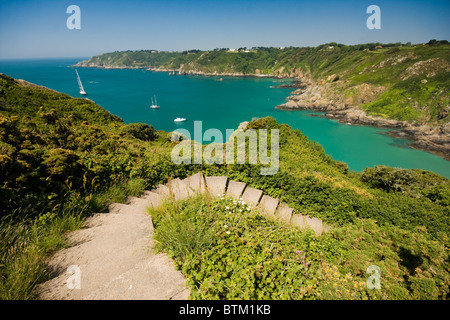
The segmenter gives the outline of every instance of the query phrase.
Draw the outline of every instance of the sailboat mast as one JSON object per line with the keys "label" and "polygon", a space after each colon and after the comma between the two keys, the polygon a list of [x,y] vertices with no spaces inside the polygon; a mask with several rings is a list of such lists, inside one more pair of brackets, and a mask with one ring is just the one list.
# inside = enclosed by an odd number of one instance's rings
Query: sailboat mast
{"label": "sailboat mast", "polygon": [[81,80],[77,71],[78,70],[75,70],[77,75],[77,80],[79,85],[80,91],[80,93],[85,93],[83,86],[81,82]]}

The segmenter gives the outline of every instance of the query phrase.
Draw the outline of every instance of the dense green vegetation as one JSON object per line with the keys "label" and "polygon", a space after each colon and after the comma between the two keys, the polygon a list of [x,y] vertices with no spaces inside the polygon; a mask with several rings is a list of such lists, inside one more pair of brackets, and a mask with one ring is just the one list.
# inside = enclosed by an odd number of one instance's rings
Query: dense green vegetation
{"label": "dense green vegetation", "polygon": [[[48,90],[19,86],[10,78],[1,76],[0,102],[1,154],[0,173],[2,177],[0,212],[1,216],[8,214],[13,210],[20,210],[22,215],[30,208],[30,214],[52,210],[64,199],[71,198],[73,190],[76,197],[85,196],[98,188],[128,177],[138,176],[150,161],[136,160],[137,156],[147,154],[149,160],[158,155],[151,152],[151,144],[141,144],[139,139],[151,140],[156,132],[151,126],[141,124],[125,125],[121,120],[87,99],[74,99],[66,95]],[[87,194],[78,194],[79,189],[89,191]]]}
{"label": "dense green vegetation", "polygon": [[[155,237],[161,250],[169,252],[188,279],[194,299],[447,299],[450,280],[448,272],[449,180],[432,173],[421,170],[406,170],[383,167],[368,168],[361,174],[349,173],[345,165],[326,156],[321,146],[310,141],[300,132],[269,118],[263,118],[250,123],[249,128],[280,129],[280,172],[273,176],[260,176],[259,166],[241,165],[207,166],[200,169],[206,174],[226,175],[231,179],[242,181],[274,197],[278,197],[298,212],[321,218],[333,226],[331,231],[317,238],[311,233],[299,232],[293,228],[259,215],[254,211],[248,212],[247,207],[236,199],[190,199],[180,203],[170,202],[151,212],[156,228]],[[369,290],[366,285],[368,267],[375,264],[382,270],[382,290]]]}
{"label": "dense green vegetation", "polygon": [[[206,175],[226,175],[232,179],[242,181],[288,204],[297,212],[320,218],[332,227],[331,232],[318,237],[266,219],[227,200],[202,198],[182,203],[167,203],[153,214],[161,250],[169,251],[190,280],[195,298],[267,298],[432,299],[447,299],[450,284],[448,246],[450,188],[448,179],[429,172],[382,167],[368,168],[362,173],[349,172],[348,167],[326,155],[322,147],[296,130],[269,117],[250,122],[249,128],[280,129],[280,171],[274,176],[260,176],[260,165],[174,165],[169,153],[176,142],[171,142],[166,132],[158,131],[146,124],[124,124],[121,120],[87,99],[77,99],[0,75],[0,217],[0,299],[33,299],[36,284],[49,278],[44,262],[48,254],[66,245],[63,233],[80,227],[84,218],[93,212],[104,210],[110,201],[124,201],[127,195],[136,195],[174,177],[183,178],[200,170]],[[370,291],[363,285],[368,276],[365,269],[372,264],[379,265],[382,273],[382,290]]]}
{"label": "dense green vegetation", "polygon": [[[225,197],[213,199],[203,196],[179,202],[166,202],[161,208],[149,210],[156,226],[155,237],[159,249],[168,252],[188,279],[188,284],[191,288],[191,298],[196,299],[431,299],[446,298],[448,293],[447,251],[438,241],[430,240],[425,230],[420,228],[411,233],[391,225],[382,227],[373,219],[358,219],[353,223],[333,230],[319,237],[315,237],[313,231],[301,232],[294,228],[258,214],[255,209],[250,210],[242,200]],[[370,275],[366,268],[376,264],[381,270],[381,290],[371,289],[365,284]]]}

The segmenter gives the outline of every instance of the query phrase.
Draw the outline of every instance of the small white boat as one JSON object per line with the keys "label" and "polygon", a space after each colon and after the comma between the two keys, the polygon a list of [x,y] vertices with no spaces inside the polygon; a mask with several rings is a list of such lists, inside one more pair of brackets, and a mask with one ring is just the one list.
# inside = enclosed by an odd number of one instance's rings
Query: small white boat
{"label": "small white boat", "polygon": [[181,118],[177,117],[178,118],[174,119],[174,122],[182,122],[187,120],[185,118]]}
{"label": "small white boat", "polygon": [[78,73],[76,69],[75,70],[77,75],[77,79],[80,90],[80,94],[82,95],[86,95],[87,94],[84,89]]}
{"label": "small white boat", "polygon": [[152,106],[151,104],[150,108],[155,109],[161,108],[160,107],[159,105],[158,107],[156,100],[156,95],[155,98],[154,96],[155,100],[154,102],[152,97]]}

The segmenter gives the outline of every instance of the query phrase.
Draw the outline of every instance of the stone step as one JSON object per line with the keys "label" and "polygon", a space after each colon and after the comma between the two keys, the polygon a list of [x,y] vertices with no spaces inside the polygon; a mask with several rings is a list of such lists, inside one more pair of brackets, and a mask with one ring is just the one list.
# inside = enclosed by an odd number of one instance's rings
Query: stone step
{"label": "stone step", "polygon": [[287,205],[283,203],[279,205],[275,213],[275,217],[282,221],[287,222],[285,223],[290,223],[290,222],[292,215],[293,209],[287,206]]}
{"label": "stone step", "polygon": [[317,235],[320,235],[323,231],[323,225],[322,220],[314,217],[311,218],[307,216],[305,219],[306,221],[307,226],[313,230]]}
{"label": "stone step", "polygon": [[140,214],[144,212],[145,212],[145,207],[141,206],[136,206],[127,204],[117,203],[111,203],[108,207],[108,213],[132,214]]}
{"label": "stone step", "polygon": [[329,226],[324,226],[322,220],[321,220],[317,218],[299,214],[294,214],[291,219],[291,221],[290,221],[292,225],[299,228],[303,230],[310,228],[314,231],[316,235],[319,235],[329,230]]}
{"label": "stone step", "polygon": [[167,187],[169,188],[170,192],[177,201],[180,200],[184,199],[193,195],[194,195],[194,192],[188,188],[186,184],[181,180],[178,178],[171,180],[167,183]]}
{"label": "stone step", "polygon": [[151,191],[145,190],[147,191],[144,191],[142,198],[148,199],[150,202],[151,206],[155,208],[163,204],[163,197],[159,194]]}
{"label": "stone step", "polygon": [[238,198],[242,197],[242,195],[246,186],[246,183],[242,182],[234,181],[232,180],[228,182],[228,187],[226,193],[226,195],[234,198]]}
{"label": "stone step", "polygon": [[165,185],[160,184],[156,187],[157,188],[151,191],[154,192],[158,194],[164,198],[170,197],[171,196],[169,188]]}
{"label": "stone step", "polygon": [[[299,214],[293,214],[293,209],[288,206],[277,199],[263,194],[263,191],[249,187],[244,182],[229,180],[227,176],[205,176],[199,172],[182,180],[177,178],[172,180],[166,185],[159,185],[155,190],[144,192],[143,198],[151,200],[150,205],[158,205],[162,203],[164,197],[172,196],[177,200],[183,199],[198,193],[203,193],[207,191],[214,197],[220,195],[226,194],[228,196],[235,198],[241,198],[251,207],[258,207],[261,214],[271,217],[273,217],[302,229],[311,228],[318,235],[329,230],[330,226],[324,225],[320,219]],[[141,204],[141,201],[134,199],[130,204]]]}
{"label": "stone step", "polygon": [[263,195],[259,204],[259,208],[262,214],[263,214],[270,217],[274,217],[275,215],[276,210],[279,204],[279,199],[274,198],[266,195]]}
{"label": "stone step", "polygon": [[140,198],[132,196],[128,196],[126,202],[128,205],[135,206],[141,206],[145,208],[149,207],[152,205],[150,200],[147,199],[142,197],[143,198]]}
{"label": "stone step", "polygon": [[193,175],[182,180],[191,191],[198,193],[205,193],[207,190],[205,179],[205,178],[201,172],[200,172]]}
{"label": "stone step", "polygon": [[293,214],[291,218],[290,223],[294,226],[301,229],[306,229],[307,227],[305,220],[305,216],[301,214]]}
{"label": "stone step", "polygon": [[228,178],[227,176],[207,176],[205,177],[207,189],[211,196],[216,197],[216,196],[225,194],[227,186]]}
{"label": "stone step", "polygon": [[[185,280],[181,273],[176,271],[172,262],[163,253],[150,257],[146,260],[135,265],[99,288],[84,298],[90,300],[108,300],[112,299],[119,300],[165,300],[169,299],[173,300],[184,299],[188,299],[189,295],[189,290],[185,284]],[[174,272],[167,272],[168,269]]]}
{"label": "stone step", "polygon": [[255,189],[247,186],[242,196],[243,200],[251,207],[255,207],[258,205],[263,193],[261,190]]}

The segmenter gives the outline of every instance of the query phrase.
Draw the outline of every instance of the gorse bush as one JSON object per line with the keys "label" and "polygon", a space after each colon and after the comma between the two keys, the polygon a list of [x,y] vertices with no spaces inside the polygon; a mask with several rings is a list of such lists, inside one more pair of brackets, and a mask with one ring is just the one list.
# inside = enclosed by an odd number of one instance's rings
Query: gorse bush
{"label": "gorse bush", "polygon": [[133,137],[144,141],[149,141],[153,140],[156,136],[156,132],[154,128],[153,127],[146,124],[140,123],[132,123],[127,125],[123,128],[123,132],[129,134]]}
{"label": "gorse bush", "polygon": [[[49,90],[32,87],[23,87],[7,76],[0,75],[2,90],[0,96],[0,174],[1,178],[0,193],[0,216],[8,215],[16,208],[32,207],[35,213],[52,210],[64,199],[66,193],[73,191],[79,192],[83,198],[98,189],[125,179],[146,176],[146,186],[161,182],[151,173],[157,162],[169,162],[168,152],[170,144],[162,141],[156,142],[158,135],[152,126],[145,124],[131,124],[125,125],[121,119],[112,115],[94,103],[84,99],[73,99],[66,95]],[[163,154],[156,152],[162,149],[166,150]]]}
{"label": "gorse bush", "polygon": [[414,169],[409,170],[405,169],[393,168],[385,166],[376,166],[373,168],[366,168],[362,174],[361,179],[373,187],[382,189],[389,192],[399,192],[417,198],[422,197],[426,197],[436,203],[446,206],[450,206],[450,187],[449,180],[429,171]]}

